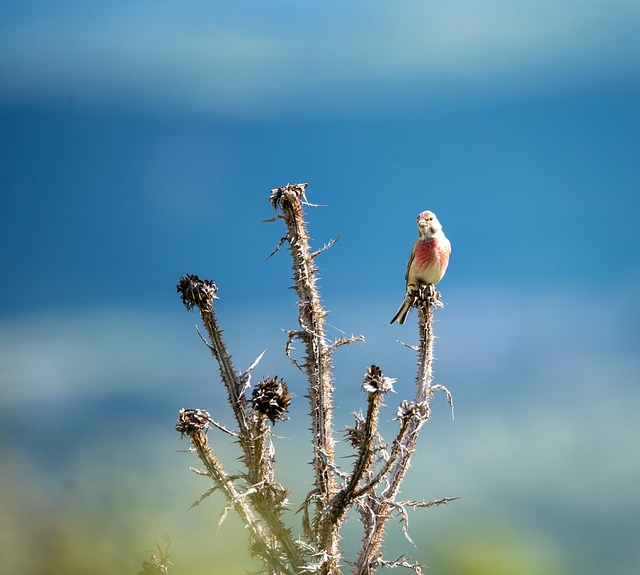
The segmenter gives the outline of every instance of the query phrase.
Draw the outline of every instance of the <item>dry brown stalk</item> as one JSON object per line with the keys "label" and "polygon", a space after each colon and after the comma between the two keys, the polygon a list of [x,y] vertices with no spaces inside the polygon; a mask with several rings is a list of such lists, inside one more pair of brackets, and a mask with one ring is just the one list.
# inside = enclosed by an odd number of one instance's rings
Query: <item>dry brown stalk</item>
{"label": "dry brown stalk", "polygon": [[365,531],[362,548],[353,570],[354,575],[371,575],[384,561],[379,551],[383,541],[386,524],[397,507],[396,499],[401,484],[408,470],[421,428],[430,417],[430,401],[433,394],[432,388],[433,372],[433,315],[435,306],[442,307],[441,297],[431,284],[427,285],[418,285],[415,304],[419,311],[419,324],[420,340],[418,369],[414,402],[403,401],[398,410],[397,418],[400,422],[400,428],[390,457],[386,465],[387,484],[380,497],[371,502],[368,516],[376,518]]}
{"label": "dry brown stalk", "polygon": [[[355,425],[347,430],[347,437],[356,451],[352,470],[340,469],[336,463],[333,421],[333,351],[346,344],[364,340],[361,336],[328,341],[324,329],[326,315],[317,287],[316,257],[336,241],[330,242],[315,252],[311,250],[304,214],[306,184],[294,184],[271,190],[270,203],[280,213],[273,219],[284,221],[287,232],[271,255],[287,242],[293,260],[294,284],[298,299],[298,329],[290,330],[285,353],[307,377],[315,484],[302,506],[302,534],[296,539],[283,519],[288,493],[276,480],[272,425],[285,418],[292,397],[285,382],[279,377],[264,377],[247,394],[249,374],[260,358],[243,374],[236,372],[218,325],[213,304],[217,290],[214,282],[189,275],[180,279],[178,290],[187,309],[198,309],[207,334],[202,338],[216,359],[237,426],[236,430],[229,430],[214,422],[204,410],[180,410],[177,430],[188,436],[205,469],[199,473],[209,477],[214,485],[196,504],[216,490],[222,491],[227,501],[227,508],[235,510],[248,529],[251,553],[263,563],[263,572],[271,574],[296,574],[341,575],[344,564],[340,547],[340,530],[353,507],[359,511],[364,530],[362,548],[351,566],[353,574],[370,575],[381,567],[405,567],[420,573],[420,566],[401,558],[390,561],[383,556],[381,549],[387,523],[395,515],[399,515],[407,538],[407,508],[436,506],[456,499],[446,497],[432,502],[398,501],[399,488],[407,472],[421,428],[430,417],[430,402],[435,390],[443,390],[451,403],[451,395],[443,385],[433,385],[433,316],[435,308],[442,307],[440,295],[432,285],[418,285],[412,305],[418,309],[420,341],[414,401],[402,400],[397,413],[399,428],[389,452],[377,431],[383,396],[392,390],[395,380],[385,376],[375,364],[366,369],[362,387],[367,396],[366,415],[356,414]],[[210,424],[237,437],[246,471],[237,477],[229,475],[209,447],[206,432]],[[305,354],[300,361],[292,357],[293,340],[302,342]]]}

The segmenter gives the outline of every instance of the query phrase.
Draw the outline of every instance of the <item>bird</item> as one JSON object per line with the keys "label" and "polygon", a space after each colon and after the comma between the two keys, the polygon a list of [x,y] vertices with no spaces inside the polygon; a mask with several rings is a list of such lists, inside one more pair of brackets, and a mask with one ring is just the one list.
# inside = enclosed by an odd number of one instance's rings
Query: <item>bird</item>
{"label": "bird", "polygon": [[406,281],[406,295],[400,307],[390,323],[396,322],[403,324],[412,305],[416,288],[419,283],[435,285],[443,278],[447,268],[451,251],[451,245],[443,231],[442,226],[434,213],[428,210],[422,212],[417,216],[418,236],[408,260],[405,277]]}

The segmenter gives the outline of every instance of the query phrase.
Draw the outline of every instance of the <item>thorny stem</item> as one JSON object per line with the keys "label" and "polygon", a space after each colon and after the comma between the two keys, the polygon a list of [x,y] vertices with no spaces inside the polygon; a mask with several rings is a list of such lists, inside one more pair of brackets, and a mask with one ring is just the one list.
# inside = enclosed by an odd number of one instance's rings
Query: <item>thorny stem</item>
{"label": "thorny stem", "polygon": [[329,509],[325,512],[323,536],[327,537],[334,526],[340,526],[352,502],[358,495],[357,487],[361,480],[370,470],[374,452],[375,438],[377,431],[379,410],[382,402],[382,395],[392,389],[393,380],[383,377],[380,368],[374,365],[368,368],[363,387],[368,392],[368,405],[363,427],[358,437],[359,449],[359,454],[349,481],[345,486],[335,497]]}
{"label": "thorny stem", "polygon": [[381,563],[382,558],[380,551],[386,525],[397,505],[394,503],[414,452],[421,427],[428,420],[430,412],[429,404],[431,397],[431,393],[434,336],[433,331],[433,306],[440,304],[433,286],[418,286],[423,290],[418,298],[420,343],[415,403],[403,402],[399,410],[400,430],[395,442],[389,462],[388,484],[379,498],[370,500],[370,513],[374,518],[365,529],[362,548],[354,567],[353,575],[371,575]]}
{"label": "thorny stem", "polygon": [[375,436],[377,432],[379,410],[382,400],[382,394],[378,393],[370,393],[368,399],[368,406],[365,420],[364,435],[363,442],[360,448],[359,456],[348,484],[344,489],[342,493],[344,493],[345,506],[348,505],[349,501],[356,497],[356,489],[360,481],[369,470],[371,465],[374,449]]}
{"label": "thorny stem", "polygon": [[[231,358],[222,339],[222,335],[211,305],[211,309],[201,308],[201,316],[211,342],[210,347],[218,362],[221,374],[229,393],[229,399],[239,426],[239,442],[244,452],[248,473],[248,482],[250,487],[263,484],[274,489],[279,489],[273,483],[273,476],[266,477],[266,469],[273,469],[273,461],[269,461],[269,456],[265,451],[265,443],[268,430],[265,418],[258,418],[253,428],[248,424],[247,409],[247,400],[243,390],[243,383],[237,375],[232,365]],[[250,495],[257,511],[265,520],[275,535],[282,543],[292,564],[297,566],[302,564],[302,560],[289,532],[273,509],[273,503],[265,494],[265,490],[260,490]]]}
{"label": "thorny stem", "polygon": [[256,486],[257,490],[250,495],[250,499],[261,518],[265,521],[274,537],[281,545],[294,572],[298,573],[305,563],[300,551],[293,539],[291,532],[285,525],[280,516],[280,511],[286,497],[286,491],[276,483],[274,475],[274,455],[270,439],[270,432],[265,415],[254,413],[253,442],[253,451],[254,455],[252,463],[249,467],[249,481],[251,486]]}
{"label": "thorny stem", "polygon": [[[258,413],[249,412],[247,399],[244,393],[244,378],[236,373],[215,317],[213,303],[217,289],[211,280],[203,280],[190,274],[180,279],[178,290],[187,309],[197,306],[210,341],[205,342],[217,361],[239,429],[237,435],[244,454],[244,461],[247,467],[247,496],[269,529],[268,533],[261,528],[252,536],[252,548],[267,548],[271,554],[265,555],[265,562],[275,551],[274,538],[283,548],[289,563],[297,573],[304,562],[300,552],[295,544],[291,533],[279,517],[287,493],[274,481],[273,471],[275,455],[265,447],[270,433],[265,417]],[[231,488],[235,497],[240,493],[232,480],[224,472],[221,465],[209,450],[205,435],[197,437],[188,431],[198,454],[215,483],[228,495]],[[238,511],[243,519],[248,518],[246,511],[252,511],[245,503],[245,512]],[[280,409],[285,411],[290,397]],[[276,565],[275,574],[280,567]]]}
{"label": "thorny stem", "polygon": [[[332,376],[331,351],[324,334],[324,321],[325,315],[316,286],[317,276],[314,255],[310,251],[308,235],[302,209],[306,184],[295,184],[271,190],[271,201],[274,208],[280,208],[287,227],[286,236],[294,263],[294,284],[299,300],[299,323],[301,330],[295,334],[304,342],[306,353],[304,366],[309,382],[309,395],[312,425],[313,461],[318,496],[316,514],[320,515],[335,493],[334,463],[335,452],[332,422]],[[323,541],[321,547],[327,554],[327,573],[337,570],[338,546],[338,530],[334,527],[331,531],[328,544]]]}
{"label": "thorny stem", "polygon": [[252,551],[266,563],[274,569],[274,573],[293,574],[286,564],[272,547],[268,545],[268,536],[258,521],[246,499],[237,489],[233,481],[223,469],[222,465],[212,452],[208,444],[207,437],[203,429],[194,429],[187,432],[194,447],[208,474],[216,485],[223,493],[228,502],[238,514],[249,531]]}
{"label": "thorny stem", "polygon": [[247,399],[243,392],[243,383],[234,368],[230,354],[229,354],[222,338],[222,332],[218,325],[213,309],[206,309],[200,308],[203,324],[209,336],[210,342],[210,348],[218,363],[222,379],[228,392],[229,400],[239,427],[239,433],[241,438],[248,438],[247,403]]}
{"label": "thorny stem", "polygon": [[[377,366],[368,367],[362,388],[369,393],[366,418],[359,415],[350,437],[358,452],[351,475],[343,474],[336,465],[332,411],[332,350],[360,338],[345,338],[329,344],[324,333],[325,313],[316,287],[317,275],[314,258],[333,243],[311,253],[303,212],[307,184],[294,184],[272,190],[270,200],[275,209],[280,209],[287,228],[286,234],[274,252],[287,241],[293,258],[294,286],[298,296],[300,331],[290,331],[285,354],[308,376],[315,486],[303,505],[303,531],[306,541],[297,541],[281,519],[288,493],[275,479],[275,455],[269,422],[284,419],[291,397],[284,382],[277,378],[264,378],[253,390],[251,404],[245,393],[249,374],[260,358],[242,375],[235,371],[214,314],[213,303],[217,289],[212,281],[190,276],[181,277],[178,290],[187,309],[198,306],[208,337],[205,342],[216,359],[238,427],[237,435],[247,472],[237,476],[229,476],[209,447],[205,430],[212,421],[208,413],[201,410],[181,410],[176,430],[188,435],[215,486],[200,499],[217,489],[222,491],[228,503],[227,508],[237,512],[248,530],[251,552],[264,563],[265,574],[274,575],[298,575],[306,571],[317,575],[340,575],[340,549],[338,545],[340,530],[351,507],[359,509],[364,529],[362,548],[353,566],[353,575],[371,575],[380,567],[410,567],[418,574],[421,567],[402,560],[386,561],[381,550],[386,524],[396,512],[406,524],[406,507],[428,507],[454,500],[446,497],[429,503],[396,500],[416,446],[419,432],[430,416],[430,400],[437,389],[445,391],[451,404],[451,395],[443,385],[433,385],[433,308],[442,306],[439,294],[432,285],[418,284],[412,305],[418,308],[420,343],[414,402],[403,401],[398,410],[399,428],[390,453],[377,444],[377,429],[382,395],[392,389],[393,379],[383,377]],[[293,339],[299,339],[305,346],[304,360],[299,363],[290,355]],[[309,521],[309,503],[314,500],[315,516]],[[346,478],[343,484],[337,486],[337,477]]]}
{"label": "thorny stem", "polygon": [[416,377],[416,395],[415,400],[418,405],[428,404],[433,394],[431,387],[433,379],[433,350],[434,346],[433,317],[435,307],[442,307],[441,297],[440,293],[435,290],[434,286],[430,284],[426,286],[423,284],[418,287],[420,345],[419,352],[418,371]]}
{"label": "thorny stem", "polygon": [[388,459],[376,475],[364,486],[354,493],[354,498],[358,498],[367,492],[376,487],[387,474],[392,465],[397,461],[404,449],[404,440],[409,427],[407,418],[401,418],[400,421],[401,422],[399,432],[394,440],[391,453]]}

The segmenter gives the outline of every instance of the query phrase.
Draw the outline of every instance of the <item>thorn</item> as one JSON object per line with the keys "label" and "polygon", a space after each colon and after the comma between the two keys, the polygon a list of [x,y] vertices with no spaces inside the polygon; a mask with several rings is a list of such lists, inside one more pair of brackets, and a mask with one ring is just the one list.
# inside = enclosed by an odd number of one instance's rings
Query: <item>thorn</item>
{"label": "thorn", "polygon": [[450,404],[452,420],[455,420],[454,415],[454,410],[453,397],[450,391],[442,384],[438,384],[431,386],[431,390],[435,390],[442,391],[446,394],[448,403]]}
{"label": "thorn", "polygon": [[[218,489],[218,486],[214,486],[209,489],[204,493],[196,500],[190,506],[185,512],[189,511],[195,507],[200,505],[203,501]],[[194,471],[200,474],[209,476],[209,474],[197,471],[193,468],[190,468]]]}
{"label": "thorn", "polygon": [[259,363],[266,352],[266,348],[256,359],[250,366],[247,370],[246,373],[247,373],[253,370],[258,364]]}
{"label": "thorn", "polygon": [[279,243],[275,249],[262,261],[265,262],[273,256],[282,246],[287,239],[286,235],[282,237]]}
{"label": "thorn", "polygon": [[399,344],[404,346],[416,352],[419,352],[420,349],[419,346],[408,344],[399,340],[396,340]]}
{"label": "thorn", "polygon": [[329,347],[333,349],[337,348],[343,345],[349,345],[353,343],[358,342],[364,343],[366,338],[362,335],[356,336],[352,335],[351,337],[347,337],[343,336],[335,340]]}
{"label": "thorn", "polygon": [[331,240],[321,248],[318,250],[312,253],[310,257],[314,258],[320,254],[321,253],[333,246],[338,240],[340,238],[341,234],[340,233],[337,237]]}
{"label": "thorn", "polygon": [[211,423],[215,427],[221,431],[234,437],[240,437],[240,434],[234,431],[227,428],[221,424],[217,422],[211,418],[209,418],[209,423]]}
{"label": "thorn", "polygon": [[214,349],[212,345],[208,342],[202,334],[197,325],[195,327],[198,334],[201,339],[208,349],[213,353]]}
{"label": "thorn", "polygon": [[250,389],[251,375],[252,370],[256,367],[266,352],[266,348],[247,369],[243,374],[239,374],[240,379],[244,384],[244,389]]}

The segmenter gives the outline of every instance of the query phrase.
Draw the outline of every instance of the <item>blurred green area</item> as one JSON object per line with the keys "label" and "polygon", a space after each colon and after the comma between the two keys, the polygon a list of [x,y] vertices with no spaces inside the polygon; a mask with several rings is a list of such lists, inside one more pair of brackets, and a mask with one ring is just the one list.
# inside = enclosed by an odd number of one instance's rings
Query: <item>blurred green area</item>
{"label": "blurred green area", "polygon": [[551,545],[539,539],[535,535],[508,525],[479,524],[474,531],[467,530],[448,536],[442,545],[435,550],[432,558],[427,559],[432,572],[444,575],[568,575],[569,571],[562,553]]}
{"label": "blurred green area", "polygon": [[[257,567],[248,555],[245,530],[231,511],[219,526],[225,503],[217,492],[190,510],[191,503],[209,487],[206,479],[189,471],[189,467],[198,465],[195,455],[178,451],[187,448],[187,441],[153,423],[149,427],[104,425],[78,432],[78,442],[58,453],[60,469],[27,453],[5,448],[0,476],[0,572],[4,575],[108,575],[140,572],[143,561],[160,550],[168,553],[173,572],[193,575],[241,574]],[[562,575],[579,572],[572,568],[570,555],[524,515],[503,512],[504,501],[486,502],[485,515],[477,514],[478,505],[473,493],[462,493],[463,499],[432,510],[410,512],[410,531],[416,548],[403,537],[398,522],[390,523],[385,551],[390,560],[402,555],[431,567],[429,572],[444,575],[489,575],[528,574]],[[305,434],[302,430],[278,445],[283,478],[293,487],[291,525],[299,526],[299,515],[292,514],[309,486]],[[435,458],[424,447],[411,472],[406,492],[431,493],[428,483],[438,484],[440,454],[437,448]],[[212,433],[213,446],[223,457],[230,472],[236,470],[234,446]],[[353,524],[343,532],[345,555],[352,558],[357,551],[360,533]],[[436,424],[433,435],[426,427],[426,444],[441,440]],[[434,481],[424,479],[424,466],[431,467]]]}
{"label": "blurred green area", "polygon": [[[62,488],[56,493],[47,493],[34,482],[39,472],[35,467],[18,469],[14,458],[13,465],[0,470],[0,572],[6,575],[87,575],[137,574],[142,567],[142,562],[154,553],[166,552],[172,565],[171,572],[195,575],[240,574],[258,566],[248,556],[245,531],[231,512],[220,527],[218,523],[224,505],[219,496],[214,495],[200,506],[187,511],[188,502],[198,493],[185,465],[176,473],[147,468],[151,475],[127,467],[96,468],[96,462],[81,462],[73,490]],[[409,548],[407,555],[430,566],[430,572],[445,575],[532,575],[536,574],[561,575],[568,573],[559,554],[527,532],[514,530],[507,524],[478,525],[475,530],[463,529],[458,532],[433,533],[415,538],[416,549]],[[345,541],[347,550],[352,553],[358,549],[355,537]],[[201,489],[206,485],[203,479],[196,477]],[[389,548],[389,558],[395,558],[394,551]],[[415,526],[423,522],[415,519]]]}
{"label": "blurred green area", "polygon": [[[332,206],[314,213],[312,230],[318,246],[343,231],[336,249],[324,254],[321,274],[333,336],[364,333],[368,344],[336,353],[336,427],[340,430],[363,404],[357,390],[365,366],[375,362],[399,382],[382,424],[391,438],[395,405],[409,394],[416,358],[396,341],[414,336],[387,326],[398,301],[415,212],[436,208],[454,245],[443,314],[438,325],[436,378],[455,394],[456,422],[439,396],[402,492],[414,500],[462,496],[450,506],[409,514],[415,549],[392,524],[385,550],[390,560],[404,553],[441,574],[629,575],[640,565],[639,354],[638,254],[639,3],[624,1],[504,3],[334,3],[333,9],[305,4],[176,2],[53,3],[10,1],[0,21],[1,98],[0,247],[7,276],[0,291],[0,575],[137,574],[149,554],[166,548],[177,574],[243,573],[257,566],[248,558],[245,531],[232,514],[218,527],[224,503],[216,493],[193,510],[188,507],[209,485],[187,469],[199,464],[173,430],[178,407],[202,407],[229,424],[211,360],[174,294],[175,281],[183,272],[214,273],[221,291],[220,318],[239,370],[269,347],[259,371],[286,377],[295,395],[291,421],[278,426],[278,466],[294,512],[311,486],[304,383],[282,354],[286,333],[295,323],[295,308],[287,293],[288,259],[275,257],[259,268],[283,231],[256,223],[272,216],[266,195],[270,187],[294,181],[310,181],[310,201]],[[231,474],[239,468],[233,446],[211,435]],[[358,529],[344,530],[347,557],[358,548]]]}
{"label": "blurred green area", "polygon": [[109,450],[109,446],[94,444],[95,454],[101,453],[110,463],[98,458],[74,461],[70,479],[59,485],[47,485],[46,470],[11,453],[9,463],[0,469],[0,571],[3,575],[84,574],[107,575],[139,572],[145,559],[161,550],[167,553],[176,573],[208,574],[217,573],[243,573],[255,565],[248,557],[244,530],[231,512],[219,528],[217,524],[225,504],[215,495],[200,507],[187,511],[191,503],[207,486],[203,480],[193,482],[188,466],[197,462],[188,457],[174,456],[175,469],[161,468],[145,462],[142,466],[133,465]]}
{"label": "blurred green area", "polygon": [[[409,513],[409,531],[416,547],[407,542],[397,521],[390,524],[384,550],[389,560],[402,556],[430,566],[430,573],[459,574],[628,575],[640,560],[638,523],[640,466],[636,453],[640,391],[637,387],[635,350],[611,330],[593,334],[592,354],[584,353],[585,338],[577,329],[549,335],[538,312],[542,336],[533,329],[533,314],[520,322],[519,349],[544,349],[544,363],[501,343],[497,327],[490,346],[472,328],[486,324],[461,297],[452,297],[457,306],[445,310],[439,324],[437,378],[452,389],[456,406],[455,422],[443,395],[436,396],[403,489],[403,498],[428,501],[446,496],[462,499],[441,507]],[[66,338],[62,315],[50,323],[29,323],[21,332],[12,324],[3,332],[15,351],[0,383],[0,575],[138,574],[148,556],[166,548],[175,574],[244,573],[258,567],[248,556],[245,531],[232,513],[218,526],[225,504],[217,492],[190,511],[189,506],[210,486],[205,478],[188,471],[199,463],[174,428],[178,407],[203,407],[228,426],[230,417],[208,353],[195,334],[190,319],[158,319],[145,332],[137,315],[119,324],[110,313],[111,331],[93,325],[105,340],[92,337],[86,347],[73,348],[80,336],[92,332],[74,318],[72,338]],[[381,319],[370,320],[368,308],[350,321],[372,336],[366,346],[352,346],[343,354],[336,354],[336,429],[343,430],[363,403],[359,388],[363,367],[374,358],[400,378],[382,413],[380,432],[390,441],[398,424],[393,420],[398,402],[411,394],[412,352],[376,336]],[[291,526],[299,528],[297,509],[312,485],[307,411],[302,376],[275,352],[259,366],[267,372],[284,375],[295,394],[289,421],[276,424],[277,471],[282,484],[291,489]],[[260,349],[255,313],[249,310],[254,332],[240,313],[225,335],[239,365],[248,365]],[[211,429],[209,439],[230,474],[241,469],[236,447],[224,433]],[[343,531],[345,558],[356,556],[361,535],[356,524]],[[340,443],[339,463],[347,469],[351,463],[348,444]],[[564,303],[545,313],[553,317],[572,311]],[[104,360],[97,363],[84,352],[98,347]],[[33,334],[52,334],[35,349]],[[347,314],[335,305],[335,322]],[[277,325],[274,317],[264,317],[264,325]],[[470,360],[459,362],[459,350],[464,350]],[[187,323],[188,335],[175,326]],[[94,314],[86,325],[98,323]]]}
{"label": "blurred green area", "polygon": [[[597,307],[591,299],[548,298],[543,312],[524,297],[495,299],[478,310],[475,291],[469,295],[452,293],[438,324],[436,377],[454,392],[455,422],[443,395],[437,394],[402,491],[403,498],[428,501],[446,496],[462,498],[443,507],[409,513],[409,529],[415,548],[404,538],[398,521],[390,524],[384,550],[388,560],[402,556],[431,566],[430,573],[459,574],[628,575],[639,562],[640,463],[636,453],[640,404],[635,323],[630,319],[635,300],[621,300],[607,308],[599,302],[600,330],[590,330],[591,320],[578,312]],[[193,329],[192,317],[105,311],[99,314],[25,317],[2,325],[0,356],[0,575],[138,574],[148,556],[166,548],[175,574],[244,573],[258,566],[248,557],[245,532],[232,513],[218,526],[225,504],[217,492],[190,511],[188,506],[210,487],[205,478],[188,471],[199,463],[174,428],[178,407],[202,407],[227,426],[232,424],[213,361]],[[283,375],[294,393],[289,421],[276,424],[277,471],[282,484],[291,489],[291,526],[299,528],[297,509],[312,486],[305,378],[282,356],[283,345],[272,335],[283,322],[275,305],[267,310],[222,308],[234,317],[224,335],[238,366],[248,366],[268,343],[271,348],[259,366],[260,373]],[[340,433],[364,404],[359,388],[364,367],[374,361],[399,380],[382,411],[380,431],[389,442],[398,426],[394,418],[398,402],[411,395],[415,355],[378,327],[389,320],[385,302],[370,301],[356,309],[351,302],[333,305],[333,325],[359,326],[368,343],[336,354],[335,426]],[[238,451],[228,436],[215,429],[209,432],[210,442],[230,473],[239,472]],[[343,531],[345,558],[354,558],[362,535],[354,524]],[[341,442],[339,464],[349,469],[349,445]]]}

